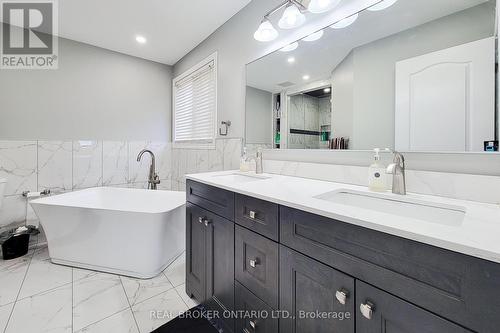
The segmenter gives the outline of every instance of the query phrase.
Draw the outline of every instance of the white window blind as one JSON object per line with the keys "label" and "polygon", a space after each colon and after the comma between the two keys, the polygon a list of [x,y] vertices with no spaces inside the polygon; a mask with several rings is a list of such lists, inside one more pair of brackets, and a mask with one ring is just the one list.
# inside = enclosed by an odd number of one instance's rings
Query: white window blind
{"label": "white window blind", "polygon": [[192,143],[209,144],[214,142],[215,136],[216,96],[216,70],[215,61],[212,59],[207,63],[188,75],[181,78],[174,82],[174,141],[180,143]]}

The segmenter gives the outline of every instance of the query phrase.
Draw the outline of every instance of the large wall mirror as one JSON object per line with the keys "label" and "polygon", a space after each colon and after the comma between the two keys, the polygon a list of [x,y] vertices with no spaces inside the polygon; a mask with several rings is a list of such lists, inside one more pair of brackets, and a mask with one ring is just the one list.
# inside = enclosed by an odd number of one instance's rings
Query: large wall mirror
{"label": "large wall mirror", "polygon": [[400,0],[384,11],[365,10],[310,36],[247,65],[246,110],[246,144],[278,149],[335,149],[366,150],[378,147],[410,152],[498,152],[498,114],[496,104],[496,0]]}

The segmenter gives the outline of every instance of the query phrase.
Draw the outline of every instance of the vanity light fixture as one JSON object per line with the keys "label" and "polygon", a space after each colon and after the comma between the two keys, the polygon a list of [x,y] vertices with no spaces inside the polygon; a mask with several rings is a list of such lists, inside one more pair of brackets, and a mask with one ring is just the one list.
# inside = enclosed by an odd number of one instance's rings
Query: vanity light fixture
{"label": "vanity light fixture", "polygon": [[370,11],[378,11],[386,9],[395,4],[398,0],[385,0],[383,1],[378,3],[367,9]]}
{"label": "vanity light fixture", "polygon": [[340,0],[311,0],[308,7],[309,12],[317,14],[326,12],[332,9],[337,6],[340,2]]}
{"label": "vanity light fixture", "polygon": [[[305,7],[296,1],[290,1],[286,6],[285,10],[278,24],[281,29],[293,29],[299,27],[305,23],[306,19],[305,15],[300,10]],[[299,8],[298,4],[303,7]]]}
{"label": "vanity light fixture", "polygon": [[302,39],[302,40],[307,42],[311,42],[319,40],[323,36],[324,32],[325,31],[321,30],[319,31],[314,33]]}
{"label": "vanity light fixture", "polygon": [[302,77],[304,81],[306,81],[310,79],[310,76],[309,75],[305,75]]}
{"label": "vanity light fixture", "polygon": [[288,63],[292,64],[295,63],[295,58],[294,57],[290,57],[287,59]]}
{"label": "vanity light fixture", "polygon": [[358,19],[359,15],[358,13],[341,20],[334,24],[330,26],[331,28],[336,29],[342,29],[347,27],[351,25]]}
{"label": "vanity light fixture", "polygon": [[288,45],[280,49],[280,51],[285,52],[289,52],[293,51],[297,49],[299,45],[298,42],[294,42],[294,43]]}
{"label": "vanity light fixture", "polygon": [[254,37],[257,41],[266,42],[272,41],[273,40],[277,38],[279,34],[270,21],[266,18],[264,18],[264,19],[261,23],[257,31],[255,32]]}
{"label": "vanity light fixture", "polygon": [[144,36],[140,35],[137,35],[135,38],[136,41],[140,44],[144,44],[148,41],[147,40]]}

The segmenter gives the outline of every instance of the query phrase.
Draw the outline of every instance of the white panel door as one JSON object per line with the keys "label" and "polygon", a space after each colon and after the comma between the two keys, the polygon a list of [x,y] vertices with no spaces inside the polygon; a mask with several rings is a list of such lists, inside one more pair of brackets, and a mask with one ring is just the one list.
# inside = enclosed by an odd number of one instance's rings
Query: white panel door
{"label": "white panel door", "polygon": [[495,41],[493,37],[416,57],[396,63],[396,99],[395,122],[395,145],[397,150],[406,151],[484,151],[484,141],[493,140],[495,135]]}

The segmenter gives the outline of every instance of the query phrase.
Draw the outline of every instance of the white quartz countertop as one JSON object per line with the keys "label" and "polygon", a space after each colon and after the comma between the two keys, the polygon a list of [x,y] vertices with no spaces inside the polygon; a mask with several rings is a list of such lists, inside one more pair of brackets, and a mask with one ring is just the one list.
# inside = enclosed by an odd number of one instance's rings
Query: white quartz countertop
{"label": "white quartz countertop", "polygon": [[[472,256],[495,262],[500,263],[500,206],[491,204],[460,200],[442,197],[414,194],[409,193],[404,200],[425,201],[443,205],[450,205],[463,207],[466,211],[462,223],[450,224],[435,223],[413,218],[407,218],[382,212],[326,201],[314,197],[325,193],[337,190],[346,190],[370,193],[366,187],[296,177],[266,174],[270,178],[246,182],[236,182],[229,177],[220,176],[235,174],[239,171],[216,172],[187,175],[188,179],[260,199],[338,220],[344,222],[450,250]],[[396,196],[388,192],[383,195]]]}

